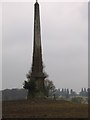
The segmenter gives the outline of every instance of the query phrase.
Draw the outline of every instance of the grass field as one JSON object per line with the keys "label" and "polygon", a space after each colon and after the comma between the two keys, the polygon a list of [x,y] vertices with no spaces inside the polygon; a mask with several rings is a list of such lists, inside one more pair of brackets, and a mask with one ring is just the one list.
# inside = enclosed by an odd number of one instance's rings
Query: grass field
{"label": "grass field", "polygon": [[3,118],[88,118],[88,105],[84,104],[78,104],[66,101],[61,100],[57,101],[53,100],[36,100],[32,101],[28,100],[29,101],[25,100],[27,101],[23,100],[25,101],[4,101],[2,105],[2,110]]}

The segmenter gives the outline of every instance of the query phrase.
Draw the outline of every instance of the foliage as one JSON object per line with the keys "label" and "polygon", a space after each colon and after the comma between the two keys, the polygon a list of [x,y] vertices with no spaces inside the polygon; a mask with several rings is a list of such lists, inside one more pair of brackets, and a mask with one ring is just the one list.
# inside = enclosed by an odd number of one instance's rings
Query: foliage
{"label": "foliage", "polygon": [[[32,93],[37,92],[37,86],[35,85],[37,85],[34,79],[33,81],[31,77],[32,76],[31,73],[33,72],[29,71],[27,75],[26,73],[27,81],[25,79],[23,86],[23,88],[28,90],[30,93],[30,94],[34,94]],[[48,76],[46,72],[43,72],[44,75],[44,92],[46,95],[47,97],[49,94],[50,89],[52,91],[56,90],[55,89],[55,87],[53,83],[53,82],[47,79],[45,79],[45,78],[49,77]]]}
{"label": "foliage", "polygon": [[27,75],[26,73],[26,76],[28,80],[27,82],[25,79],[24,84],[23,88],[24,88],[32,92],[34,92],[36,87],[35,81],[34,81],[30,79],[31,77],[31,71],[29,71]]}
{"label": "foliage", "polygon": [[29,82],[31,75],[31,71],[29,71],[26,75],[26,76]]}
{"label": "foliage", "polygon": [[34,81],[24,81],[24,86],[22,87],[31,91],[35,91],[36,86]]}
{"label": "foliage", "polygon": [[51,89],[52,93],[55,89],[55,86],[52,81],[51,81],[47,79],[44,81],[44,83],[47,96],[49,95],[49,92]]}

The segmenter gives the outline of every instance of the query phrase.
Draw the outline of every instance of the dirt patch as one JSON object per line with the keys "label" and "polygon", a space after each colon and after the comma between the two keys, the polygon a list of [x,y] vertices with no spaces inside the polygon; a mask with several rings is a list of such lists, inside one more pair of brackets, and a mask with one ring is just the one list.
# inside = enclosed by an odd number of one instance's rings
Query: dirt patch
{"label": "dirt patch", "polygon": [[2,112],[3,118],[88,118],[88,105],[82,104],[76,104],[71,102],[63,101],[46,100],[45,101],[41,100],[37,100],[31,101],[32,100],[25,101],[26,100],[22,101],[4,101],[2,104]]}

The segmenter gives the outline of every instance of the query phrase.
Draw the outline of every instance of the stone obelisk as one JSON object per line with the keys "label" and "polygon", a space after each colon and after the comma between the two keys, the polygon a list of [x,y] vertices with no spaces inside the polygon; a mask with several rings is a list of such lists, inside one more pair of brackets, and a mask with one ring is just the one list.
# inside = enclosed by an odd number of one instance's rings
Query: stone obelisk
{"label": "stone obelisk", "polygon": [[37,1],[36,2],[34,5],[34,36],[33,49],[33,53],[32,66],[30,76],[30,80],[33,84],[31,86],[35,85],[34,90],[35,88],[35,92],[33,89],[32,94],[29,88],[28,89],[28,95],[30,98],[35,97],[33,98],[38,97],[44,97],[45,95],[45,93],[44,80],[46,76],[44,72],[43,71],[42,55],[41,39],[40,23],[40,18],[39,5]]}
{"label": "stone obelisk", "polygon": [[32,75],[35,77],[42,77],[43,76],[43,72],[42,57],[42,52],[41,43],[41,39],[40,24],[40,20],[39,5],[37,1],[36,2],[34,6],[34,37],[33,50],[33,54],[32,69]]}

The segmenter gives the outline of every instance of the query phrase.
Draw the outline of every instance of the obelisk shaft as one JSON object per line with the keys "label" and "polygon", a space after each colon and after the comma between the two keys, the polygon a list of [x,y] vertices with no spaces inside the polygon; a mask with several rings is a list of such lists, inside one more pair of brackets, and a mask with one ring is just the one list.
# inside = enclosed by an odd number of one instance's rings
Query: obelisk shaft
{"label": "obelisk shaft", "polygon": [[40,24],[40,20],[39,5],[37,1],[34,5],[34,37],[33,50],[33,54],[32,69],[32,73],[35,77],[35,75],[38,76],[42,74],[43,70],[42,60],[42,56],[41,41],[41,37]]}
{"label": "obelisk shaft", "polygon": [[27,75],[28,83],[26,80],[25,83],[24,88],[28,89],[28,99],[33,98],[43,98],[46,96],[46,92],[48,91],[46,91],[44,83],[46,81],[44,81],[47,76],[45,72],[43,72],[43,68],[42,57],[42,52],[41,41],[41,37],[40,24],[40,20],[39,5],[37,1],[36,2],[34,5],[34,36],[33,49],[33,53],[32,66],[31,71]]}

